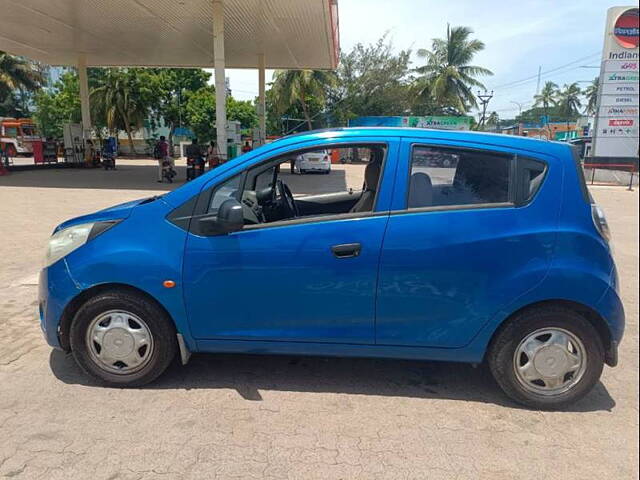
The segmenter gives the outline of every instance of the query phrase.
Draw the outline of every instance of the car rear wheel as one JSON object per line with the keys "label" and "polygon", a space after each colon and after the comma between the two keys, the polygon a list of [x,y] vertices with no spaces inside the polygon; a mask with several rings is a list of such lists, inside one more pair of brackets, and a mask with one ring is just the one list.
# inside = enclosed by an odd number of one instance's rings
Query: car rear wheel
{"label": "car rear wheel", "polygon": [[70,338],[72,352],[77,363],[89,374],[106,384],[113,386],[140,386],[152,381],[162,374],[175,356],[177,350],[175,328],[165,312],[156,304],[140,295],[127,292],[114,291],[102,293],[90,299],[78,310],[71,325]]}
{"label": "car rear wheel", "polygon": [[538,409],[552,409],[565,407],[586,395],[593,387],[600,377],[604,363],[604,349],[598,333],[590,322],[574,311],[558,307],[543,307],[533,310],[525,311],[512,318],[493,340],[488,353],[489,366],[496,381],[507,395],[517,402]]}

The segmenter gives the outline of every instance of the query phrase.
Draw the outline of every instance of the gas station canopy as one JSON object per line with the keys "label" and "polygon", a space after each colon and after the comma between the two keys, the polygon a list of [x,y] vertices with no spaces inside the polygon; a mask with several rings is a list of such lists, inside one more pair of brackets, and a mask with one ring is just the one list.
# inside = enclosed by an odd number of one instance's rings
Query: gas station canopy
{"label": "gas station canopy", "polygon": [[[216,102],[215,125],[227,125],[225,73],[226,68],[258,68],[259,88],[257,110],[259,121],[259,143],[265,142],[265,69],[333,69],[337,66],[339,51],[338,0],[2,0],[0,8],[0,51],[23,56],[51,65],[70,65],[78,68],[83,132],[91,132],[90,98],[86,67],[129,66],[183,67],[213,67],[215,72]],[[216,134],[220,155],[225,156],[227,141],[226,128],[216,128]]]}
{"label": "gas station canopy", "polygon": [[[214,8],[212,0],[3,0],[0,10],[0,49],[52,65],[76,65],[80,54],[84,54],[88,66],[214,67],[214,50],[212,41]],[[331,69],[336,67],[338,55],[338,23],[337,0],[224,0],[224,47],[226,68],[258,68],[258,55],[264,55],[266,69]]]}

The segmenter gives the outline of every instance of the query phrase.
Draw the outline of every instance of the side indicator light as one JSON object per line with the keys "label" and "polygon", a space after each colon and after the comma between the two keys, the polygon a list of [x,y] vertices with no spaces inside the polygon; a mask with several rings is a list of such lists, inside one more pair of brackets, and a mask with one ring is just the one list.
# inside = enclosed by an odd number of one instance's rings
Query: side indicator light
{"label": "side indicator light", "polygon": [[176,284],[175,281],[171,280],[166,280],[163,282],[163,286],[166,288],[171,288],[175,287]]}

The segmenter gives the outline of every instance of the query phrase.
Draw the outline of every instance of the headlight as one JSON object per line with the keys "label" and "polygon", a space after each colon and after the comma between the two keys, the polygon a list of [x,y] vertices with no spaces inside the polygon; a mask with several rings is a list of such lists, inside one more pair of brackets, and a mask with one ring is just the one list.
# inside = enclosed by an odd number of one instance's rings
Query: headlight
{"label": "headlight", "polygon": [[113,221],[97,222],[75,225],[59,231],[53,234],[49,240],[46,254],[45,267],[48,267],[59,260],[86,243],[88,241],[117,223]]}

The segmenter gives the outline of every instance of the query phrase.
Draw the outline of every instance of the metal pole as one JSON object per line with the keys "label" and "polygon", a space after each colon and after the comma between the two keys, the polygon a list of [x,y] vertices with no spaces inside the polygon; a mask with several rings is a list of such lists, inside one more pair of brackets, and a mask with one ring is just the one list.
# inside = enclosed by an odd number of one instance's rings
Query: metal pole
{"label": "metal pole", "polygon": [[88,81],[86,58],[85,54],[80,53],[78,57],[77,62],[80,95],[82,124],[84,137],[86,131],[90,131],[92,127],[90,112],[90,105]]}
{"label": "metal pole", "polygon": [[633,191],[633,183],[634,171],[632,168],[630,171],[630,180],[628,188],[628,191]]}
{"label": "metal pole", "polygon": [[480,127],[484,126],[484,125],[486,118],[486,113],[487,107],[489,102],[493,96],[493,91],[489,94],[486,93],[482,94],[478,91],[478,98],[479,98],[481,102],[483,107],[481,120],[479,125]]}
{"label": "metal pole", "polygon": [[213,0],[213,43],[216,98],[216,132],[218,153],[224,162],[227,158],[227,135],[226,128],[227,124],[226,107],[225,57],[224,44],[224,4],[222,0]]}
{"label": "metal pole", "polygon": [[265,87],[265,57],[263,53],[258,56],[259,92],[258,106],[259,128],[259,141],[260,145],[264,145],[266,141],[266,110]]}

